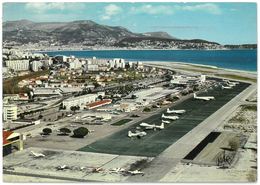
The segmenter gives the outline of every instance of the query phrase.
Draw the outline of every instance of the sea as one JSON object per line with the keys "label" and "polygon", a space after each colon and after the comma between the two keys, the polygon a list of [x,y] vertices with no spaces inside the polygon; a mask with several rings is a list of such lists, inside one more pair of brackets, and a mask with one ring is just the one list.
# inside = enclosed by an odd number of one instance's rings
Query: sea
{"label": "sea", "polygon": [[203,65],[229,69],[246,71],[255,72],[257,71],[257,50],[85,50],[79,51],[51,51],[41,52],[50,55],[48,56],[64,55],[68,56],[72,55],[79,58],[91,58],[93,57],[109,59],[114,58],[122,58],[129,61],[145,61],[168,62],[180,62],[199,65]]}

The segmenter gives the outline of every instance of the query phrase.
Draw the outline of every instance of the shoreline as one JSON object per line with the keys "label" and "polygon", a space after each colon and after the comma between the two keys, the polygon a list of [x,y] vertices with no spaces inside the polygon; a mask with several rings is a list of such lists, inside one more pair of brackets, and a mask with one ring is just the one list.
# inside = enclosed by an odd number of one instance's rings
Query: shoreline
{"label": "shoreline", "polygon": [[[167,63],[171,63],[183,65],[188,65],[196,67],[211,68],[209,69],[223,70],[237,72],[249,73],[253,74],[257,74],[257,69],[255,70],[245,70],[233,68],[228,68],[220,67],[208,64],[201,64],[178,61],[158,61],[138,59],[126,59],[124,60],[136,62],[138,61],[143,62],[157,63],[160,64],[167,62]],[[36,54],[37,52],[49,55],[49,53],[64,52],[85,52],[83,51],[89,52],[93,52],[112,51],[126,51],[129,49],[117,49],[113,50],[109,49],[107,50],[101,49],[103,50],[62,50],[54,51],[56,50],[48,51],[34,51]],[[138,49],[136,50],[128,50],[131,51],[161,51],[159,50],[164,51],[160,49]],[[104,59],[113,59],[113,57],[99,57],[97,58]],[[192,49],[195,51],[220,51],[218,50],[196,50]],[[92,58],[90,57],[84,56],[80,56],[76,58]],[[169,50],[175,51],[179,50],[180,51],[181,49],[172,50],[173,49],[164,49],[169,51],[171,51]],[[182,51],[188,50],[187,51],[191,49],[186,49]],[[236,50],[242,50],[240,49],[233,49]],[[229,51],[231,50],[226,50]]]}
{"label": "shoreline", "polygon": [[200,64],[196,64],[184,62],[174,61],[141,61],[144,63],[155,63],[159,65],[167,64],[178,65],[183,65],[181,66],[186,67],[188,66],[198,68],[198,67],[202,67],[202,69],[217,70],[221,70],[225,71],[232,72],[247,73],[248,75],[248,73],[253,75],[257,75],[257,71],[251,71],[235,69],[225,68],[223,68],[211,65]]}
{"label": "shoreline", "polygon": [[176,49],[171,48],[169,49],[144,49],[140,48],[136,49],[130,48],[132,49],[126,48],[127,49],[122,48],[116,49],[110,49],[112,48],[107,49],[103,48],[104,49],[80,49],[82,50],[77,49],[73,49],[69,50],[70,49],[58,50],[29,50],[32,52],[38,52],[42,53],[47,52],[61,52],[82,51],[159,51],[157,50],[166,51],[181,51],[179,50],[188,51],[225,51],[242,50],[258,50],[256,49],[239,48],[233,49],[226,48],[222,49]]}
{"label": "shoreline", "polygon": [[216,68],[208,67],[197,65],[181,63],[173,62],[162,62],[158,63],[152,62],[147,62],[146,64],[150,66],[154,66],[154,67],[170,69],[177,71],[182,72],[189,74],[205,74],[209,76],[216,77],[227,78],[232,80],[236,80],[240,81],[249,82],[253,84],[257,83],[257,72],[250,72],[242,70],[236,70],[221,68]]}

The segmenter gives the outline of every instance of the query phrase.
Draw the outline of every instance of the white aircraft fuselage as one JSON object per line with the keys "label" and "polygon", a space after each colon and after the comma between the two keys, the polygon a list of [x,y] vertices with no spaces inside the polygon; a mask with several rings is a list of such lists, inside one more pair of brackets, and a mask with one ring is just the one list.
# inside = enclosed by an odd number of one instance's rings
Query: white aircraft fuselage
{"label": "white aircraft fuselage", "polygon": [[128,137],[134,137],[138,136],[142,137],[146,135],[147,135],[147,133],[143,131],[142,132],[138,132],[134,133],[130,131],[128,131]]}
{"label": "white aircraft fuselage", "polygon": [[140,125],[141,127],[145,127],[145,129],[164,129],[164,124],[163,121],[161,125],[149,124],[145,123],[141,123]]}
{"label": "white aircraft fuselage", "polygon": [[173,120],[176,120],[180,118],[177,116],[166,116],[163,114],[162,113],[162,118]]}
{"label": "white aircraft fuselage", "polygon": [[230,86],[223,86],[222,84],[222,89],[232,89],[232,87]]}
{"label": "white aircraft fuselage", "polygon": [[173,113],[178,114],[182,114],[186,112],[186,110],[170,110],[168,107],[167,112],[168,113]]}
{"label": "white aircraft fuselage", "polygon": [[202,100],[207,101],[216,99],[212,96],[203,96],[205,97],[200,96],[200,97],[195,94],[197,93],[194,93],[194,99]]}
{"label": "white aircraft fuselage", "polygon": [[170,122],[171,121],[163,120],[162,119],[162,123],[164,123],[169,124]]}

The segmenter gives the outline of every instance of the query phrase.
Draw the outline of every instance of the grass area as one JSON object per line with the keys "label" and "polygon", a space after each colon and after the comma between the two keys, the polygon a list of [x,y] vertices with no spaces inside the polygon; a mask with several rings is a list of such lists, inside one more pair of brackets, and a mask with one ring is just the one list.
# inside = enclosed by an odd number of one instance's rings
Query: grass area
{"label": "grass area", "polygon": [[243,76],[228,74],[216,74],[216,76],[218,76],[226,78],[230,78],[236,80],[248,81],[251,82],[256,83],[257,81],[257,79],[255,78],[243,77]]}
{"label": "grass area", "polygon": [[257,111],[257,106],[255,105],[242,105],[240,106],[242,110],[243,111]]}
{"label": "grass area", "polygon": [[44,70],[46,71],[41,71],[35,72],[22,76],[12,77],[14,78],[8,79],[3,81],[3,93],[6,94],[11,94],[24,93],[28,92],[28,88],[25,87],[21,88],[18,87],[18,83],[23,80],[27,79],[34,78],[44,75],[48,74],[49,72],[49,70]]}
{"label": "grass area", "polygon": [[238,114],[236,115],[229,120],[228,122],[231,123],[246,123],[248,121],[245,117],[244,114]]}
{"label": "grass area", "polygon": [[240,108],[241,108],[239,112],[235,113],[237,114],[231,118],[228,122],[231,123],[247,123],[249,120],[246,118],[245,113],[247,111],[257,111],[257,106],[255,105],[241,105]]}
{"label": "grass area", "polygon": [[129,170],[132,171],[136,170],[140,170],[146,167],[147,167],[149,162],[148,163],[148,159],[143,159],[136,161],[136,162],[131,164]]}
{"label": "grass area", "polygon": [[122,125],[131,121],[133,120],[131,119],[123,119],[115,123],[114,123],[110,125],[118,126]]}

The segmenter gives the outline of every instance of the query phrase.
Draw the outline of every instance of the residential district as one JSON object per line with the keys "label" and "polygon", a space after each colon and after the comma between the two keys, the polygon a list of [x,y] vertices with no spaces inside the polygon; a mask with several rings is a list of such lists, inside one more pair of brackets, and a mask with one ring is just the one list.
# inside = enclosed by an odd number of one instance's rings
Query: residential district
{"label": "residential district", "polygon": [[201,72],[179,70],[169,66],[159,66],[149,63],[137,61],[130,61],[120,58],[109,59],[91,58],[78,58],[74,56],[51,56],[41,53],[32,53],[10,48],[3,48],[3,115],[3,178],[5,182],[82,182],[93,181],[116,182],[245,182],[256,180],[256,101],[256,83],[243,80],[237,80],[219,77]]}

